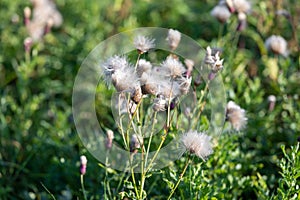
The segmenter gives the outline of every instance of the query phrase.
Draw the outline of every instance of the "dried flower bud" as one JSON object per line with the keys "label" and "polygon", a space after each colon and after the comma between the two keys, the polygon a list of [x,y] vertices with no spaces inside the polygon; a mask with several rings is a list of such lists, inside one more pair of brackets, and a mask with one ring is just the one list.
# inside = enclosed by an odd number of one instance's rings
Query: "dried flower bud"
{"label": "dried flower bud", "polygon": [[23,42],[24,48],[26,53],[30,53],[33,42],[33,41],[31,37],[27,37],[26,39],[25,37],[24,44]]}
{"label": "dried flower bud", "polygon": [[140,135],[134,134],[131,136],[130,143],[130,152],[136,152],[138,148],[140,148],[143,143],[143,139]]}
{"label": "dried flower bud", "polygon": [[106,132],[107,136],[106,141],[106,147],[107,149],[111,149],[112,147],[112,142],[114,138],[114,132],[111,130],[107,130]]}
{"label": "dried flower bud", "polygon": [[87,164],[87,160],[86,156],[82,155],[80,158],[80,174],[85,175],[86,171]]}
{"label": "dried flower bud", "polygon": [[149,61],[147,61],[144,59],[140,59],[138,63],[137,70],[136,70],[138,77],[140,77],[144,74],[142,73],[147,73],[147,74],[151,73],[152,65]]}
{"label": "dried flower bud", "polygon": [[265,44],[266,48],[271,51],[275,54],[279,54],[285,56],[287,56],[288,55],[287,44],[286,40],[282,37],[278,35],[273,35],[266,39]]}
{"label": "dried flower bud", "polygon": [[48,34],[51,30],[52,26],[53,26],[54,22],[52,18],[49,18],[47,21],[44,32],[44,35]]}
{"label": "dried flower bud", "polygon": [[233,13],[235,12],[235,8],[234,5],[233,0],[225,0],[226,4],[227,5],[230,12]]}
{"label": "dried flower bud", "polygon": [[193,69],[194,65],[194,61],[189,59],[185,59],[185,61],[184,62],[187,67],[187,77],[191,77],[191,76]]}
{"label": "dried flower bud", "polygon": [[270,95],[269,97],[268,95],[269,109],[270,112],[274,110],[275,105],[276,101],[276,97],[274,95]]}
{"label": "dried flower bud", "polygon": [[141,86],[140,88],[139,86],[135,88],[131,94],[131,99],[134,103],[138,104],[142,98],[142,93]]}
{"label": "dried flower bud", "polygon": [[174,51],[178,46],[180,42],[181,38],[181,33],[179,31],[171,29],[169,29],[167,39],[169,45],[172,51]]}
{"label": "dried flower bud", "polygon": [[241,12],[239,14],[238,12],[238,17],[239,23],[238,21],[237,31],[241,31],[245,29],[247,25],[247,20],[246,22],[247,15],[245,13]]}
{"label": "dried flower bud", "polygon": [[29,7],[25,7],[24,10],[24,23],[26,27],[30,22],[31,13],[31,9]]}

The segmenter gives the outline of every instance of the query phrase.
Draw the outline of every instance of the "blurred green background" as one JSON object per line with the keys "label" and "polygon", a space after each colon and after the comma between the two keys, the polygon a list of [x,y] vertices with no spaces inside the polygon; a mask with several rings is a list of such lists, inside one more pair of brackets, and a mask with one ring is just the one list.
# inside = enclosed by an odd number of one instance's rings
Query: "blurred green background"
{"label": "blurred green background", "polygon": [[[280,147],[285,144],[288,154],[291,147],[297,144],[297,139],[300,135],[300,61],[299,50],[300,28],[299,24],[300,14],[300,6],[297,0],[252,1],[252,11],[247,15],[247,28],[240,32],[236,31],[237,17],[233,15],[226,24],[221,24],[209,13],[219,1],[209,1],[175,0],[166,2],[145,0],[103,0],[99,1],[85,0],[57,0],[56,4],[64,19],[62,26],[54,29],[40,41],[33,44],[30,54],[25,53],[23,42],[28,34],[23,22],[23,9],[27,6],[32,7],[31,1],[20,1],[0,0],[0,102],[1,106],[0,119],[0,199],[50,199],[51,195],[47,192],[46,188],[58,199],[82,199],[82,193],[80,189],[79,158],[80,154],[86,154],[89,160],[85,182],[89,197],[93,199],[103,199],[103,189],[104,169],[98,166],[97,160],[90,156],[81,143],[74,126],[72,117],[71,102],[73,83],[78,69],[86,56],[98,43],[119,32],[134,28],[151,26],[177,29],[195,40],[204,47],[208,45],[222,49],[221,57],[225,59],[222,74],[228,100],[233,100],[247,111],[248,123],[247,127],[242,133],[226,132],[220,136],[220,145],[204,166],[195,164],[194,172],[190,171],[193,177],[186,177],[178,190],[175,199],[192,199],[191,191],[201,191],[200,197],[206,199],[267,199],[280,193],[278,188],[288,189],[286,184],[279,181],[283,179],[279,162],[284,155]],[[154,176],[149,181],[166,180],[159,185],[153,184],[149,190],[149,199],[165,199],[164,194],[176,172],[167,170]],[[274,34],[280,35],[288,41],[289,55],[285,57],[268,53],[264,45],[265,39]],[[98,104],[99,119],[112,129],[116,128],[110,113],[110,105]],[[276,96],[275,110],[269,111],[268,95]],[[97,102],[104,102],[108,95],[97,95]],[[290,16],[276,15],[277,10],[286,10]],[[300,171],[299,153],[294,164]],[[175,163],[179,169],[184,163],[179,160]],[[293,177],[299,186],[299,174]],[[116,176],[111,176],[111,182],[117,182]],[[104,86],[98,92],[107,92]]]}

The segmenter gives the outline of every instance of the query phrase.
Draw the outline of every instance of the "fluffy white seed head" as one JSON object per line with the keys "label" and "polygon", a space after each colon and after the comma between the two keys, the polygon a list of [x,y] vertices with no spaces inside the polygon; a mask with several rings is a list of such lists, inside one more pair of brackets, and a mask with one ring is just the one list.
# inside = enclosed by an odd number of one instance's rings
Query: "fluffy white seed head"
{"label": "fluffy white seed head", "polygon": [[232,0],[233,4],[233,5],[235,9],[238,13],[248,13],[251,9],[251,5],[249,1],[245,0]]}
{"label": "fluffy white seed head", "polygon": [[167,73],[166,76],[173,78],[177,77],[182,76],[183,73],[187,71],[186,70],[184,66],[179,60],[174,58],[170,56],[167,57],[167,58],[161,65],[162,68],[166,69]]}
{"label": "fluffy white seed head", "polygon": [[171,49],[171,50],[175,50],[178,46],[180,42],[181,38],[181,33],[178,31],[173,29],[169,29],[167,39],[169,45]]}
{"label": "fluffy white seed head", "polygon": [[287,56],[288,54],[287,44],[286,40],[282,37],[278,35],[273,35],[266,39],[265,44],[266,48],[270,51],[271,51],[276,54],[281,54],[279,55]]}
{"label": "fluffy white seed head", "polygon": [[140,84],[142,89],[142,93],[145,94],[157,95],[158,91],[158,87],[162,79],[163,78],[156,75],[158,74],[152,73],[143,73],[140,79]]}
{"label": "fluffy white seed head", "polygon": [[268,97],[268,101],[271,102],[276,102],[276,96],[273,95],[269,95]]}
{"label": "fluffy white seed head", "polygon": [[151,73],[152,65],[150,62],[144,59],[140,59],[138,63],[137,70],[136,69],[137,73],[137,74],[140,78],[141,77],[143,73],[147,73],[147,74]]}
{"label": "fluffy white seed head", "polygon": [[115,55],[115,56],[109,58],[106,62],[101,65],[102,70],[105,77],[105,79],[108,85],[111,82],[112,76],[113,73],[120,70],[120,71],[128,67],[129,65],[129,64],[126,58],[124,57],[119,56]]}
{"label": "fluffy white seed head", "polygon": [[229,101],[227,105],[226,114],[226,118],[231,124],[234,129],[238,131],[242,130],[246,125],[248,119],[247,119],[245,110],[241,108],[237,104],[232,101]]}
{"label": "fluffy white seed head", "polygon": [[137,35],[139,36],[135,37],[134,41],[134,45],[135,47],[139,52],[141,54],[148,52],[149,50],[155,47],[155,43],[154,45],[155,40],[147,37],[145,36]]}
{"label": "fluffy white seed head", "polygon": [[158,90],[157,94],[161,95],[168,100],[171,99],[172,99],[180,95],[181,93],[180,89],[180,85],[175,81],[171,81],[167,79],[162,79],[158,85]]}
{"label": "fluffy white seed head", "polygon": [[211,143],[211,137],[204,133],[199,133],[196,131],[190,131],[186,133],[181,137],[181,140],[186,150],[193,154],[203,159],[204,161],[211,153],[212,155],[213,151]]}
{"label": "fluffy white seed head", "polygon": [[112,74],[111,79],[112,77],[112,82],[118,92],[132,92],[137,88],[139,88],[140,83],[139,83],[137,75],[136,75],[133,67],[127,67],[129,68],[125,68],[118,70],[117,70]]}
{"label": "fluffy white seed head", "polygon": [[225,23],[230,18],[231,14],[227,7],[225,5],[221,4],[222,5],[218,4],[220,5],[215,6],[211,12],[210,14],[214,17],[221,23]]}

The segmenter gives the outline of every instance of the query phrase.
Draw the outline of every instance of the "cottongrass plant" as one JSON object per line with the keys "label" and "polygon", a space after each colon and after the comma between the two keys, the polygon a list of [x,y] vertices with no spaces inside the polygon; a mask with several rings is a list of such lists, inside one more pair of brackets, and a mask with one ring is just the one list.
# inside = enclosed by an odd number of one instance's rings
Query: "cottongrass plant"
{"label": "cottongrass plant", "polygon": [[[175,127],[179,125],[177,120],[180,120],[178,109],[179,104],[182,98],[191,90],[193,69],[196,65],[193,60],[187,59],[182,62],[180,58],[172,53],[165,57],[160,64],[155,64],[148,60],[147,53],[149,50],[155,47],[155,40],[147,36],[138,35],[134,40],[134,45],[137,50],[137,56],[134,66],[127,57],[120,55],[115,55],[109,58],[101,65],[103,73],[104,79],[108,85],[112,85],[118,93],[118,99],[116,107],[118,118],[117,123],[124,147],[129,152],[129,167],[130,177],[126,180],[131,182],[133,192],[120,192],[122,197],[141,199],[145,199],[147,194],[144,188],[147,177],[151,175],[150,170],[155,166],[155,162],[158,155],[163,146],[165,141],[176,135]],[[190,129],[180,137],[181,148],[186,152],[188,156],[187,161],[177,182],[171,190],[169,198],[171,198],[179,184],[194,155],[204,161],[212,154],[213,150],[211,142],[212,137],[202,132],[197,132],[195,129],[198,120],[193,120],[195,126],[190,126]],[[223,68],[223,59],[221,59],[218,52],[213,52],[209,46],[206,51],[206,55],[204,63],[209,67],[214,76]],[[170,29],[166,37],[166,41],[171,51],[179,47],[181,36],[177,30]],[[203,102],[204,96],[208,91],[208,84],[206,84],[206,89],[201,92],[200,98],[196,100],[201,107],[192,108],[191,115],[194,119],[199,119],[205,104]],[[158,116],[165,113],[166,117],[163,127],[162,134],[159,140],[154,135],[157,130]],[[136,156],[141,156],[140,162],[140,179],[137,180],[138,175],[134,173],[135,166],[131,165],[132,161]],[[112,142],[115,137],[109,130],[107,134],[106,146],[108,150],[114,148]],[[154,155],[150,157],[150,150],[153,150],[154,146],[156,151]],[[109,183],[106,182],[105,191],[109,191]],[[143,129],[144,126],[151,128],[147,129]],[[139,57],[143,54],[143,58]],[[148,136],[147,140],[144,136]]]}

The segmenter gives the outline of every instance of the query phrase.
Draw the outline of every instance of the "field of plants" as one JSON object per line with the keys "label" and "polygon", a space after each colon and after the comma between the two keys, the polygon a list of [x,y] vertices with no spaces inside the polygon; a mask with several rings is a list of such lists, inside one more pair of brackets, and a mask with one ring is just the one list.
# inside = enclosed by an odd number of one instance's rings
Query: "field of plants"
{"label": "field of plants", "polygon": [[300,23],[300,4],[298,0],[272,0],[268,1],[248,0],[195,1],[191,0],[160,1],[156,0],[99,0],[38,0],[24,1],[0,0],[0,199],[58,199],[245,199],[300,199]]}

